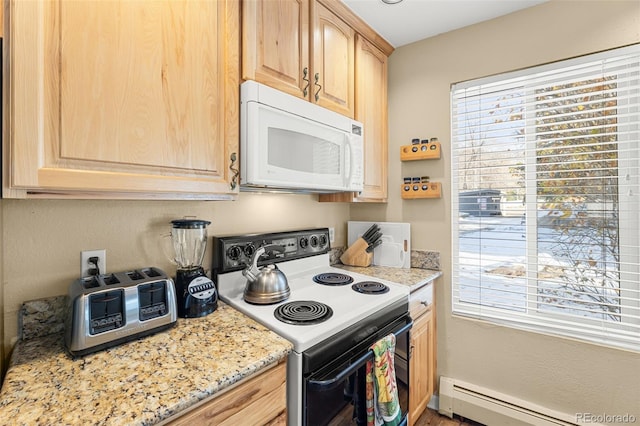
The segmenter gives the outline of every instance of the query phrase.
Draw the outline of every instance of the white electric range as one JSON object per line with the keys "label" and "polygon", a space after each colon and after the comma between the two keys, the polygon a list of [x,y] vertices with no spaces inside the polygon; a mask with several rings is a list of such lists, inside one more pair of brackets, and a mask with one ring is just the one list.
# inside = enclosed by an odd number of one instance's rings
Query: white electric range
{"label": "white electric range", "polygon": [[[390,333],[400,335],[399,344],[408,345],[407,335],[412,323],[408,313],[409,287],[330,266],[328,228],[307,230],[222,237],[214,237],[213,279],[217,283],[219,295],[222,300],[293,343],[293,350],[288,358],[287,377],[287,400],[288,424],[293,426],[329,424],[336,412],[344,409],[345,399],[354,406],[354,424],[360,424],[363,400],[362,389],[358,390],[363,378],[364,360],[369,358],[371,344]],[[287,299],[278,303],[261,305],[246,302],[243,298],[247,280],[242,272],[251,262],[255,250],[268,244],[284,247],[284,252],[269,252],[258,262],[258,266],[275,263],[286,276],[291,291]],[[408,348],[399,347],[397,352],[406,355]],[[356,396],[345,397],[349,392]]]}

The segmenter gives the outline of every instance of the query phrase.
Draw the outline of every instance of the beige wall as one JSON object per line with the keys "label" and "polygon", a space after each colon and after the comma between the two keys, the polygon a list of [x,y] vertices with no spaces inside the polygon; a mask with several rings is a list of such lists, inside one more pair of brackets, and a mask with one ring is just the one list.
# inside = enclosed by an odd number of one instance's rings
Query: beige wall
{"label": "beige wall", "polygon": [[[381,206],[355,206],[351,208],[351,218],[412,222],[412,248],[438,250],[443,256],[444,276],[437,284],[438,373],[477,384],[573,415],[578,412],[618,414],[631,413],[640,418],[640,354],[491,325],[482,322],[452,317],[450,297],[451,264],[450,259],[450,169],[450,111],[449,90],[452,83],[598,51],[640,41],[640,1],[552,1],[530,9],[399,48],[391,55],[389,74],[389,121],[390,125],[389,204]],[[444,183],[445,195],[441,200],[400,200],[399,189],[402,177],[427,175]],[[399,162],[399,146],[409,144],[413,137],[424,138],[438,136],[445,150],[441,161]]]}
{"label": "beige wall", "polygon": [[[3,344],[5,361],[17,335],[17,313],[23,301],[65,294],[70,283],[79,276],[80,250],[106,248],[107,271],[120,271],[148,266],[157,266],[169,273],[176,271],[165,255],[162,236],[170,231],[170,220],[193,215],[213,222],[208,229],[209,235],[222,235],[236,233],[265,232],[312,227],[335,227],[336,235],[334,245],[346,245],[346,222],[349,208],[347,204],[319,203],[314,195],[287,195],[242,193],[238,201],[218,201],[214,202],[192,201],[185,202],[139,201],[33,200],[0,200],[3,256],[0,268],[3,277],[0,298],[4,310],[0,330],[4,332]],[[209,269],[211,262],[211,247],[207,247],[204,266]]]}

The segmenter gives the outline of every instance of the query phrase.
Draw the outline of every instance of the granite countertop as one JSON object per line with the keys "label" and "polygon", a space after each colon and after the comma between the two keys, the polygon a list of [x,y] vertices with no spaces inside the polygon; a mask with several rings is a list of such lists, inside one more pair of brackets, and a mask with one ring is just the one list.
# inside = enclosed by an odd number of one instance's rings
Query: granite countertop
{"label": "granite countertop", "polygon": [[409,286],[412,292],[430,283],[442,275],[441,271],[418,268],[400,268],[380,266],[359,267],[340,264],[333,265],[335,266],[350,271],[382,279]]}
{"label": "granite countertop", "polygon": [[18,425],[48,424],[63,425],[85,424],[106,425],[151,425],[166,419],[213,395],[225,388],[285,358],[293,347],[289,342],[224,303],[220,303],[217,311],[205,317],[194,319],[178,319],[177,325],[169,330],[74,360],[66,351],[63,342],[63,334],[59,332],[18,342],[13,352],[9,368],[0,393],[0,419]]}

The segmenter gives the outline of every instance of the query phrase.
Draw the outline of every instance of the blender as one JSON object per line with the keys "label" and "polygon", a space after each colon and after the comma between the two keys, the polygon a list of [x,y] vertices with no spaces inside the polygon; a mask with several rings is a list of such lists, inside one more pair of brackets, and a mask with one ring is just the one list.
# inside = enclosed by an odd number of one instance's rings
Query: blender
{"label": "blender", "polygon": [[190,219],[172,220],[171,240],[175,254],[174,261],[178,266],[176,272],[175,283],[177,302],[177,313],[180,318],[193,318],[205,316],[214,311],[217,307],[218,294],[214,282],[206,276],[202,264],[207,242],[207,232],[206,228],[211,222],[206,220]]}

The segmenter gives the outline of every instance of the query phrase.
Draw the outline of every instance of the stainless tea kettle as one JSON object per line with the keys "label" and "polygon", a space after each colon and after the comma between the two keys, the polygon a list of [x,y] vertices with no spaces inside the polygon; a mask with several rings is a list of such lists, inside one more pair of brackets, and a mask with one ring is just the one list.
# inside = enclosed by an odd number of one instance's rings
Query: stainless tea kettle
{"label": "stainless tea kettle", "polygon": [[267,251],[275,251],[284,252],[284,247],[272,244],[261,247],[257,249],[251,261],[251,265],[241,272],[247,278],[247,282],[244,293],[244,300],[250,303],[257,304],[273,304],[287,299],[290,294],[290,290],[287,279],[284,273],[278,269],[276,265],[272,264],[266,265],[259,269],[257,265],[259,258]]}

